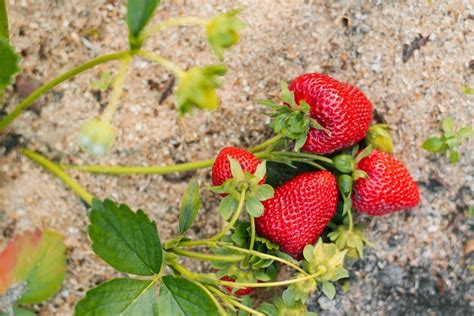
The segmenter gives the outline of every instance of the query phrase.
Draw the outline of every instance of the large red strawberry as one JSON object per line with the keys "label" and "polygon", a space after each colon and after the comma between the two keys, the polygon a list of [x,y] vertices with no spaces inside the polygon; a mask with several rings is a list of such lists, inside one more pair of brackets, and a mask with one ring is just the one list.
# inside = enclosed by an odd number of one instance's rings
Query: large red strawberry
{"label": "large red strawberry", "polygon": [[262,236],[267,238],[280,246],[282,251],[287,253],[296,258],[300,258],[304,247],[308,244],[314,243],[318,238],[320,234],[336,212],[338,193],[335,176],[327,171],[320,171],[316,172],[309,172],[301,174],[275,189],[274,197],[268,200],[262,202],[264,206],[264,211],[263,215],[255,219],[258,233]]}
{"label": "large red strawberry", "polygon": [[308,73],[300,76],[293,80],[289,86],[289,90],[293,92],[297,103],[303,100],[310,105],[310,116],[330,132],[311,128],[302,150],[321,154],[327,154],[355,144],[362,140],[365,136],[368,130],[371,120],[372,104],[362,92],[357,88],[349,84],[343,83],[325,75],[317,73]]}
{"label": "large red strawberry", "polygon": [[218,154],[213,165],[212,172],[212,185],[217,186],[222,185],[227,179],[232,178],[232,175],[230,167],[230,163],[227,157],[230,157],[236,160],[241,164],[242,170],[250,173],[254,173],[259,163],[259,161],[257,157],[251,153],[241,148],[233,147],[224,147]]}
{"label": "large red strawberry", "polygon": [[420,200],[419,192],[416,184],[407,170],[402,163],[389,154],[374,149],[369,156],[365,157],[356,165],[356,169],[364,170],[368,176],[367,178],[360,178],[354,182],[353,205],[358,211],[372,215],[382,215],[416,206]]}
{"label": "large red strawberry", "polygon": [[[235,293],[236,296],[243,296],[251,294],[253,292],[253,288],[241,288],[243,289],[238,289]],[[220,279],[224,281],[235,282],[235,279],[232,278],[228,276],[224,276]],[[230,293],[234,290],[233,289],[232,287],[225,286],[226,291]]]}

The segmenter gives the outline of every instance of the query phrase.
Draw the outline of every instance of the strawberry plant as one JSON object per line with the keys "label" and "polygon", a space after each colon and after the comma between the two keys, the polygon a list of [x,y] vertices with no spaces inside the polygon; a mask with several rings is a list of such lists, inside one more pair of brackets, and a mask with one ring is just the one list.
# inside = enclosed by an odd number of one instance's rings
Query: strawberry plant
{"label": "strawberry plant", "polygon": [[[364,247],[372,245],[364,235],[363,226],[356,224],[355,211],[372,216],[381,216],[415,207],[420,201],[418,188],[407,169],[392,155],[393,145],[388,126],[381,124],[372,125],[372,102],[356,87],[319,73],[307,73],[296,78],[289,84],[281,82],[281,101],[260,101],[268,109],[274,136],[251,148],[224,147],[215,158],[167,166],[146,166],[60,165],[40,154],[25,148],[21,150],[22,154],[57,176],[90,207],[88,232],[93,252],[118,272],[120,277],[107,281],[88,291],[75,307],[76,315],[312,315],[306,304],[310,295],[317,290],[334,299],[340,287],[347,288],[349,273],[345,263],[364,257]],[[216,90],[227,68],[220,64],[184,69],[166,59],[142,48],[147,39],[164,28],[183,25],[197,25],[204,26],[211,49],[219,60],[223,60],[223,51],[239,42],[239,32],[244,26],[236,11],[221,14],[210,20],[191,17],[178,18],[153,24],[149,23],[159,4],[158,0],[135,1],[129,0],[127,4],[127,23],[129,31],[129,50],[98,57],[59,76],[36,90],[0,121],[0,129],[4,128],[41,95],[62,82],[99,64],[114,60],[120,61],[120,67],[113,79],[106,71],[90,88],[105,91],[112,86],[108,105],[103,112],[83,123],[78,135],[79,146],[92,154],[103,155],[113,146],[115,135],[112,118],[119,104],[127,71],[133,58],[144,58],[162,65],[179,80],[175,93],[178,113],[184,114],[194,109],[215,110],[218,105]],[[176,236],[162,241],[156,223],[142,210],[133,211],[125,204],[93,196],[67,173],[68,168],[91,173],[117,174],[164,174],[211,167],[212,185],[207,186],[195,179],[190,180],[180,202]],[[189,232],[202,207],[201,190],[211,190],[220,200],[217,213],[225,221],[221,230],[203,239],[191,239]],[[8,271],[0,275],[1,308],[12,314],[15,302],[38,302],[24,299],[31,282],[29,270],[22,269],[18,275]],[[0,38],[1,63],[8,62],[10,67],[0,76],[0,84],[7,85],[17,70],[17,57],[7,39]],[[257,307],[253,298],[257,288],[284,287],[283,293]],[[452,134],[439,141],[453,149],[448,143],[457,137],[448,121],[443,128]],[[210,268],[203,272],[194,268],[193,260],[210,262]],[[51,288],[56,290],[61,278],[57,277]],[[44,300],[52,294],[52,290],[40,297]],[[19,281],[21,289],[15,290]]]}

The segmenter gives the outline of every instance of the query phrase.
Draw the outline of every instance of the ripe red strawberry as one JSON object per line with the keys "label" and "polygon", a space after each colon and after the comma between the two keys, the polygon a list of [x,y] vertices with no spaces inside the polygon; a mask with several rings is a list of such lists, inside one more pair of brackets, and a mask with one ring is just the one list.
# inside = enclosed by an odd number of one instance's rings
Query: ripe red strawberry
{"label": "ripe red strawberry", "polygon": [[300,76],[293,80],[289,86],[289,90],[293,92],[297,103],[303,100],[310,105],[310,116],[331,132],[310,128],[303,150],[320,154],[327,154],[355,144],[362,140],[365,136],[368,130],[371,120],[372,104],[362,92],[357,88],[349,84],[343,83],[325,75],[317,73],[308,73]]}
{"label": "ripe red strawberry", "polygon": [[229,156],[236,160],[240,163],[243,170],[250,173],[254,173],[259,163],[259,161],[257,157],[251,153],[241,148],[233,147],[224,147],[218,154],[213,165],[212,172],[212,185],[217,186],[222,185],[226,180],[232,177],[232,175],[230,167],[230,163],[228,159]]}
{"label": "ripe red strawberry", "polygon": [[416,206],[420,200],[419,192],[416,184],[407,170],[402,163],[389,154],[374,149],[370,155],[364,158],[357,164],[356,168],[365,171],[369,177],[365,178],[360,178],[354,182],[353,205],[358,211],[372,215],[383,215]]}
{"label": "ripe red strawberry", "polygon": [[[235,294],[237,296],[243,296],[251,294],[253,292],[253,288],[244,288],[236,291]],[[224,276],[220,278],[222,279],[220,280],[233,282],[236,280],[228,276]],[[227,292],[231,293],[233,289],[234,288],[226,286],[223,288],[225,288]]]}
{"label": "ripe red strawberry", "polygon": [[314,243],[318,238],[320,234],[336,212],[338,193],[335,176],[327,171],[319,171],[317,172],[309,172],[301,174],[275,189],[274,197],[268,200],[262,202],[264,206],[264,211],[263,215],[255,219],[258,233],[262,236],[267,238],[280,246],[282,251],[287,253],[296,258],[300,258],[305,245]]}

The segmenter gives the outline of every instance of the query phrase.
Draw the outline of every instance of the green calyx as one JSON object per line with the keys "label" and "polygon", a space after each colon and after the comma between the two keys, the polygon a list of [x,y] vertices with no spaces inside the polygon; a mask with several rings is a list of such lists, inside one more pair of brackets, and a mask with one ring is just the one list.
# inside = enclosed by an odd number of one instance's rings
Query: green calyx
{"label": "green calyx", "polygon": [[307,306],[299,301],[292,304],[287,304],[281,297],[277,297],[272,304],[267,303],[263,303],[257,310],[265,315],[276,316],[315,316],[318,314],[307,311]]}
{"label": "green calyx", "polygon": [[270,125],[274,130],[276,134],[280,134],[287,138],[291,139],[295,141],[295,146],[294,150],[297,151],[304,145],[310,128],[318,129],[330,133],[330,131],[326,129],[313,118],[310,116],[310,106],[303,100],[298,104],[295,102],[294,93],[289,90],[286,82],[283,81],[280,83],[281,87],[281,99],[285,105],[281,105],[269,100],[262,100],[259,103],[269,108],[270,112],[266,114],[273,118]]}
{"label": "green calyx", "polygon": [[81,127],[78,136],[77,141],[81,148],[93,155],[98,156],[104,155],[112,146],[115,140],[116,134],[115,130],[110,123],[104,120],[98,118],[94,118],[90,120],[85,122]]}
{"label": "green calyx", "polygon": [[371,126],[368,130],[367,137],[366,135],[365,141],[367,145],[371,145],[375,148],[387,153],[393,153],[393,146],[394,148],[393,142],[391,138],[389,126],[386,124],[376,124]]}
{"label": "green calyx", "polygon": [[353,158],[351,155],[345,154],[341,154],[334,157],[333,160],[334,167],[338,170],[343,173],[349,174],[353,172],[355,167],[355,163]]}
{"label": "green calyx", "polygon": [[334,242],[339,250],[347,250],[347,256],[353,259],[363,258],[363,251],[365,245],[370,245],[369,241],[364,237],[362,226],[356,226],[351,229],[348,226],[342,225],[335,230],[328,234],[329,239]]}
{"label": "green calyx", "polygon": [[323,243],[322,239],[319,239],[316,245],[307,245],[304,249],[303,253],[305,261],[304,264],[306,271],[312,274],[318,272],[322,273],[315,279],[321,283],[326,282],[331,282],[339,280],[339,279],[348,277],[348,272],[344,267],[344,258],[348,250],[340,250],[335,244],[329,243]]}
{"label": "green calyx", "polygon": [[[309,295],[315,292],[317,288],[317,281],[314,279],[309,279],[291,285],[283,292],[282,296],[284,303],[288,306],[293,306],[298,303],[306,303],[307,299],[308,299]],[[298,273],[295,278],[305,277],[302,273]]]}
{"label": "green calyx", "polygon": [[207,37],[210,46],[217,57],[221,60],[223,59],[223,50],[231,47],[239,42],[240,38],[239,32],[245,28],[245,24],[237,15],[242,11],[238,10],[232,10],[232,11],[218,15],[211,20],[209,22],[206,26]]}
{"label": "green calyx", "polygon": [[254,174],[243,171],[242,167],[238,161],[230,157],[229,158],[230,166],[233,177],[227,180],[220,186],[211,187],[211,190],[216,193],[223,194],[227,194],[221,202],[219,207],[221,215],[226,219],[229,219],[233,212],[237,207],[238,202],[240,198],[240,192],[245,191],[245,207],[250,216],[259,217],[263,214],[264,208],[261,202],[273,197],[274,189],[270,185],[262,183],[265,177],[266,171],[266,161],[261,162],[258,166]]}
{"label": "green calyx", "polygon": [[176,93],[178,108],[181,115],[188,112],[195,108],[211,111],[217,109],[219,102],[216,90],[216,88],[220,86],[220,82],[218,78],[226,73],[226,67],[223,65],[209,65],[211,66],[199,67],[194,67],[182,74],[180,80]]}

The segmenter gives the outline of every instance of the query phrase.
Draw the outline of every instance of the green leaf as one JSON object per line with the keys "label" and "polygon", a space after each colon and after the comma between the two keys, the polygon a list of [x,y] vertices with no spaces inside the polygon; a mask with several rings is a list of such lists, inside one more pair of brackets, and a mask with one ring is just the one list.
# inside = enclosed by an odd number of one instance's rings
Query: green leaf
{"label": "green leaf", "polygon": [[[16,316],[34,316],[37,315],[33,312],[27,309],[22,308],[17,306],[14,306],[13,309],[13,315]],[[8,314],[4,312],[0,312],[0,316],[9,316]]]}
{"label": "green leaf", "polygon": [[449,116],[445,118],[442,123],[442,127],[443,131],[447,133],[452,132],[453,128],[453,121],[452,117]]}
{"label": "green leaf", "polygon": [[336,290],[333,284],[329,282],[325,282],[323,283],[322,284],[322,291],[324,294],[326,296],[331,299],[335,298]]}
{"label": "green leaf", "polygon": [[296,138],[294,149],[295,152],[300,150],[303,147],[306,142],[307,136],[307,134],[303,134],[302,136],[297,139]]}
{"label": "green leaf", "polygon": [[217,57],[221,60],[223,59],[223,49],[229,48],[238,43],[240,39],[239,32],[245,28],[245,23],[240,19],[236,16],[240,13],[240,10],[234,10],[227,13],[220,14],[214,18],[207,24],[206,28],[208,41],[211,48]]}
{"label": "green leaf", "polygon": [[258,164],[258,165],[254,174],[258,182],[259,182],[264,179],[266,172],[266,162],[265,160]]}
{"label": "green leaf", "polygon": [[373,149],[373,146],[369,144],[367,147],[366,147],[356,156],[354,161],[357,166],[358,161],[359,162],[364,158],[368,156],[369,156]]}
{"label": "green leaf", "polygon": [[222,199],[219,206],[219,210],[222,217],[226,220],[228,220],[234,211],[236,211],[236,210],[238,206],[238,202],[230,195],[228,195]]}
{"label": "green leaf", "polygon": [[99,316],[120,315],[124,316],[147,315],[158,315],[158,308],[156,300],[156,294],[155,281],[151,280],[142,280],[119,278],[100,284],[99,286],[88,291],[83,299],[79,301],[75,308],[75,316],[90,315]]}
{"label": "green leaf", "polygon": [[259,217],[263,214],[264,208],[263,204],[258,200],[254,198],[248,198],[245,203],[246,209],[249,214],[254,217]]}
{"label": "green leaf", "polygon": [[474,88],[472,88],[465,86],[464,88],[463,86],[462,92],[467,95],[474,95]]}
{"label": "green leaf", "polygon": [[120,271],[137,275],[149,276],[160,273],[162,262],[162,249],[156,225],[156,223],[151,221],[143,211],[132,212],[129,207],[123,204],[118,207],[115,203],[108,199],[103,202],[94,198],[89,216],[91,223],[89,226],[89,235],[92,241],[92,247],[95,253],[115,269]]}
{"label": "green leaf", "polygon": [[267,184],[257,186],[256,194],[253,196],[260,201],[264,201],[269,199],[273,197],[274,195],[274,191],[273,187]]}
{"label": "green leaf", "polygon": [[460,156],[458,151],[454,150],[453,150],[451,151],[450,151],[449,155],[449,159],[452,164],[456,164],[459,160],[459,158]]}
{"label": "green leaf", "polygon": [[9,35],[8,14],[6,5],[7,1],[5,0],[1,0],[0,3],[0,37],[3,37],[7,39],[8,42],[9,36]]}
{"label": "green leaf", "polygon": [[109,88],[112,83],[113,80],[111,76],[111,73],[107,71],[103,71],[105,72],[102,72],[101,77],[99,80],[93,80],[90,85],[91,88],[95,90],[105,91]]}
{"label": "green leaf", "polygon": [[240,181],[240,180],[244,180],[245,176],[241,165],[240,162],[229,156],[228,155],[228,159],[230,163],[230,167],[233,178]]}
{"label": "green leaf", "polygon": [[202,288],[195,283],[178,276],[167,275],[163,277],[160,289],[159,304],[159,315],[188,316],[196,315],[197,316],[205,315],[210,316],[215,315],[219,315],[219,311],[215,302]]}
{"label": "green leaf", "polygon": [[288,83],[284,81],[280,81],[281,99],[282,101],[286,103],[292,108],[296,108],[298,107],[295,101],[293,92],[289,91],[288,87]]}
{"label": "green leaf", "polygon": [[440,151],[441,147],[443,143],[439,137],[434,136],[425,140],[422,145],[422,148],[428,151],[432,152],[436,152]]}
{"label": "green leaf", "polygon": [[127,23],[129,32],[133,37],[137,37],[149,21],[153,15],[156,9],[160,2],[159,0],[127,0]]}
{"label": "green leaf", "polygon": [[0,267],[0,293],[4,292],[16,284],[25,283],[25,288],[20,292],[21,296],[18,302],[26,304],[33,303],[38,303],[49,298],[58,291],[64,278],[66,267],[65,251],[66,251],[62,236],[54,231],[48,230],[42,231],[37,229],[32,232],[26,232],[22,235],[17,236],[8,242],[6,246],[0,254],[0,262],[7,265]]}
{"label": "green leaf", "polygon": [[20,71],[18,66],[20,58],[15,52],[8,42],[8,39],[4,37],[0,37],[0,89],[6,87],[12,83],[13,76]]}
{"label": "green leaf", "polygon": [[466,138],[466,139],[471,137],[473,132],[472,128],[468,127],[463,127],[465,128],[461,128],[458,132],[458,137],[462,138]]}
{"label": "green leaf", "polygon": [[198,181],[196,179],[192,179],[189,183],[183,196],[181,200],[180,206],[179,225],[179,231],[181,235],[188,230],[192,225],[196,217],[201,206],[201,200]]}

